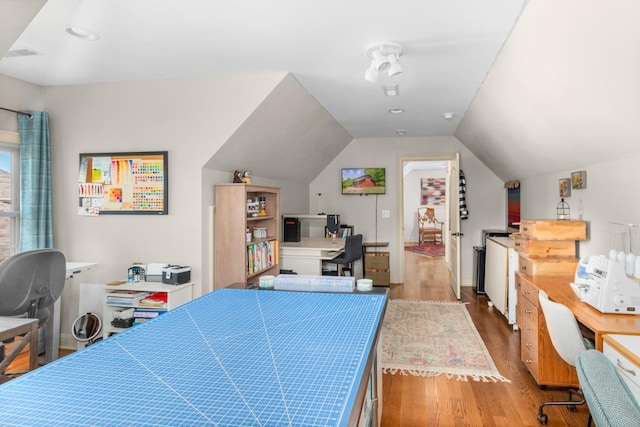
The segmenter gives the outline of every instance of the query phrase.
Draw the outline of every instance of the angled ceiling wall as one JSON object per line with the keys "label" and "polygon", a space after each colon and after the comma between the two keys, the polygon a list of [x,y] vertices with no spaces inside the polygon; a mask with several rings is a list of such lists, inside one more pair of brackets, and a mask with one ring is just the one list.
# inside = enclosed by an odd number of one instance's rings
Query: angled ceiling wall
{"label": "angled ceiling wall", "polygon": [[273,179],[294,180],[299,183],[310,183],[346,146],[353,138],[298,82],[291,74],[287,74],[261,104],[215,154],[205,166],[210,169],[225,171],[240,170],[249,170],[254,175]]}
{"label": "angled ceiling wall", "polygon": [[504,181],[567,170],[618,158],[640,156],[640,127],[637,123],[640,112],[640,3],[616,0],[604,3],[598,0],[538,0],[530,1],[454,135]]}

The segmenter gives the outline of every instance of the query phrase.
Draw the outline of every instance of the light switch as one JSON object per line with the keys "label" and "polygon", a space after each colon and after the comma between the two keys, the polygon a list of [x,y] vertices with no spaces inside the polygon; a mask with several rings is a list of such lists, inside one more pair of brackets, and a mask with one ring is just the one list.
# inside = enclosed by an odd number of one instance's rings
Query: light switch
{"label": "light switch", "polygon": [[382,210],[382,218],[390,218],[390,210]]}

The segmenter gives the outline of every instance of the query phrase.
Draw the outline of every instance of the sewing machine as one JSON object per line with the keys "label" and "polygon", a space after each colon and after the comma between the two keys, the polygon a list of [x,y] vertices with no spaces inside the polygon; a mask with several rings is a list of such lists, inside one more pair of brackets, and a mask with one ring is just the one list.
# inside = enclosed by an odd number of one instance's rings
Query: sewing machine
{"label": "sewing machine", "polygon": [[640,280],[630,277],[625,272],[623,264],[602,255],[581,259],[576,270],[574,282],[569,284],[581,300],[603,313],[634,314],[640,314]]}

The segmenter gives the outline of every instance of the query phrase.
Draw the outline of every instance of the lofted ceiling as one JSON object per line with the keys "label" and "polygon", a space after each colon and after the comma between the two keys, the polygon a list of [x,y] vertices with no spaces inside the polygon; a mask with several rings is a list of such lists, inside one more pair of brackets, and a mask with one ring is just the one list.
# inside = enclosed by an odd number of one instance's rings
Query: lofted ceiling
{"label": "lofted ceiling", "polygon": [[[219,75],[289,72],[353,138],[396,136],[397,130],[404,129],[407,136],[452,135],[470,104],[522,11],[526,0],[405,0],[393,3],[379,0],[319,1],[315,0],[244,0],[223,2],[206,0],[49,0],[10,47],[0,44],[3,52],[34,53],[26,56],[4,56],[0,61],[0,73],[43,86],[84,84],[97,82],[158,79]],[[394,80],[383,76],[375,83],[364,81],[364,74],[370,62],[366,52],[370,45],[389,40],[399,43],[404,48],[400,61],[406,72]],[[71,37],[64,29],[71,25],[93,30],[100,36],[95,42]],[[382,86],[398,83],[400,96],[385,97]],[[24,3],[41,4],[43,0],[0,0],[4,3]],[[404,114],[392,115],[387,111],[393,108],[404,108]],[[443,113],[453,113],[450,121],[443,118]]]}

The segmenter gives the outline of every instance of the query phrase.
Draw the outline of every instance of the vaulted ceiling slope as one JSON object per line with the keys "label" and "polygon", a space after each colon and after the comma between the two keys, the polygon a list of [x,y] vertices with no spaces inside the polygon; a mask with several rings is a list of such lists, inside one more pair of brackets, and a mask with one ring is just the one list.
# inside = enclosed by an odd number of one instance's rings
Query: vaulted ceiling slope
{"label": "vaulted ceiling slope", "polygon": [[268,96],[216,153],[205,167],[216,170],[229,171],[237,169],[250,171],[254,175],[275,179],[294,180],[300,183],[310,183],[348,144],[352,139],[351,135],[303,88],[291,74],[287,74]]}
{"label": "vaulted ceiling slope", "polygon": [[640,156],[640,7],[640,2],[617,0],[603,2],[599,0],[537,0],[529,2],[454,135],[504,181],[566,171],[605,161]]}
{"label": "vaulted ceiling slope", "polygon": [[48,0],[2,0],[0,3],[0,54],[3,55],[7,52],[29,24],[33,18]]}

